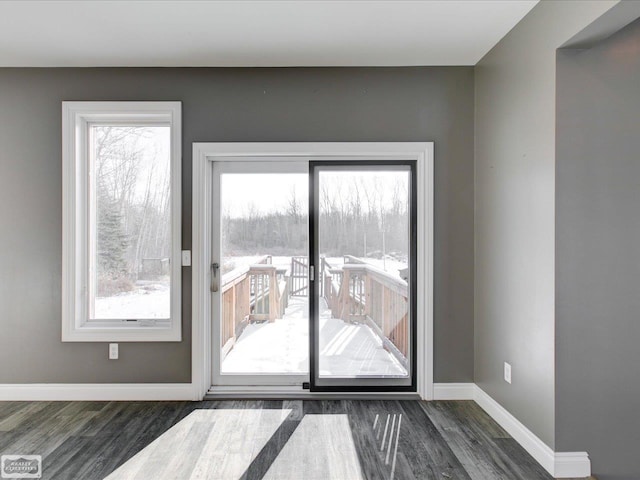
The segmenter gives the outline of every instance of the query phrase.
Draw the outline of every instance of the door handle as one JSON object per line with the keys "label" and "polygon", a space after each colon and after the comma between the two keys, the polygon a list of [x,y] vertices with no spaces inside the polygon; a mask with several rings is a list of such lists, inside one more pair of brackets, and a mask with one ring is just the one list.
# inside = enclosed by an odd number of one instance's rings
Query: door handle
{"label": "door handle", "polygon": [[211,284],[210,288],[211,292],[218,292],[219,290],[218,272],[219,268],[219,263],[215,262],[211,264]]}

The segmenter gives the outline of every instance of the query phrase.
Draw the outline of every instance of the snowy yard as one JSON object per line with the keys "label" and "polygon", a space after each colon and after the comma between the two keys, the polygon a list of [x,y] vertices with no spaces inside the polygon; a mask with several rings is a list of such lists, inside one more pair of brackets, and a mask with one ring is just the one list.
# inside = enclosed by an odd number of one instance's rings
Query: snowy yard
{"label": "snowy yard", "polygon": [[95,319],[161,319],[170,317],[170,288],[168,283],[153,283],[136,288],[134,291],[122,293],[108,297],[96,297],[95,302]]}

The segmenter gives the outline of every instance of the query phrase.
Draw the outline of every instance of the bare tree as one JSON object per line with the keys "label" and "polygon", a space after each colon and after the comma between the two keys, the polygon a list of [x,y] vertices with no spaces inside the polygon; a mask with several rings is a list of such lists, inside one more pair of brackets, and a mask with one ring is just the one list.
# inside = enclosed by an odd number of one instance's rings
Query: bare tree
{"label": "bare tree", "polygon": [[[126,288],[127,282],[131,285],[137,281],[144,259],[151,258],[158,264],[156,274],[162,274],[163,258],[168,257],[171,239],[170,184],[170,163],[167,158],[161,158],[157,147],[154,143],[153,127],[105,126],[96,126],[92,129],[93,159],[93,168],[95,179],[98,240],[98,256],[104,259],[110,258],[111,268],[103,260],[100,264],[103,268],[97,273],[104,278],[116,280],[124,275],[128,282],[120,281],[121,289]],[[121,268],[124,261],[126,268]]]}

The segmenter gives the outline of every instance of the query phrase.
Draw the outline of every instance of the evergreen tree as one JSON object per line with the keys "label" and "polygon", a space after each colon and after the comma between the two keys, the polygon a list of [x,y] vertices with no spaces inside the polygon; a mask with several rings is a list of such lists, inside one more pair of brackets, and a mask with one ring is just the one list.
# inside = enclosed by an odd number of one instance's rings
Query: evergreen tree
{"label": "evergreen tree", "polygon": [[125,277],[127,274],[126,250],[129,244],[127,236],[124,230],[123,216],[118,203],[109,197],[103,189],[98,186],[98,200],[97,237],[97,252],[98,270],[101,275],[105,275],[114,278]]}

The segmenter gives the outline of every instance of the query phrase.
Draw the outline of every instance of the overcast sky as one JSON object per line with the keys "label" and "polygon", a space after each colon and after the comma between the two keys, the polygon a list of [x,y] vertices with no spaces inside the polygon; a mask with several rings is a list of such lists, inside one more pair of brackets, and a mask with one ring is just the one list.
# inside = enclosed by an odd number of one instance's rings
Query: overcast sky
{"label": "overcast sky", "polygon": [[[280,212],[286,211],[290,200],[294,194],[303,213],[308,211],[308,174],[294,173],[290,174],[274,173],[224,173],[221,181],[222,211],[233,217],[245,216],[252,210],[259,213]],[[395,170],[386,172],[356,171],[320,171],[320,192],[326,192],[327,196],[346,200],[355,195],[357,185],[363,208],[367,209],[366,192],[373,202],[387,203],[391,201],[395,189],[399,189],[398,193],[401,199],[408,199],[409,172]]]}

